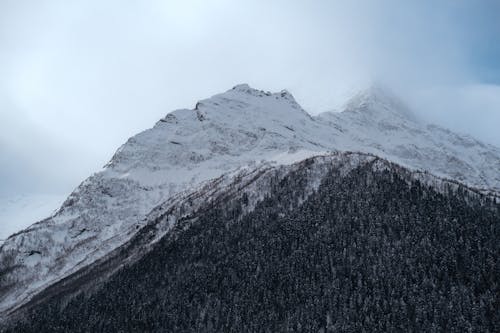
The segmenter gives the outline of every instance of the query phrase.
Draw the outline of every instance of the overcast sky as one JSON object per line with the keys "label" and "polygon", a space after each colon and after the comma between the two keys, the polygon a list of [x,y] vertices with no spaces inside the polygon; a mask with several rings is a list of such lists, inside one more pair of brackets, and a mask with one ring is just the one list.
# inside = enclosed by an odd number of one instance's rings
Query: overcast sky
{"label": "overcast sky", "polygon": [[68,193],[91,173],[99,170],[127,138],[151,126],[168,112],[177,108],[193,107],[196,101],[226,90],[238,83],[245,82],[256,88],[274,91],[288,88],[307,111],[313,114],[336,107],[347,93],[374,80],[383,82],[402,95],[421,116],[457,131],[471,134],[487,142],[500,145],[500,1],[421,1],[256,1],[217,0],[141,1],[84,1],[2,0],[0,4],[0,194],[35,193]]}

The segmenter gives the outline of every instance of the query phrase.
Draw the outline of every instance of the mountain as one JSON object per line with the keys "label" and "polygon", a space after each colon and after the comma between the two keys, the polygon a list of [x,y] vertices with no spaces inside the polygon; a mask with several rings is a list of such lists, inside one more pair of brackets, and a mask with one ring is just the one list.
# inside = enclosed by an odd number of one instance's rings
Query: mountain
{"label": "mountain", "polygon": [[149,215],[146,225],[132,239],[104,258],[46,289],[20,310],[4,332],[136,332],[305,332],[470,331],[495,332],[500,326],[500,318],[497,307],[499,289],[496,272],[500,250],[500,205],[490,198],[466,187],[425,173],[415,172],[372,155],[357,153],[336,153],[309,158],[289,166],[267,166],[241,172],[235,176],[222,176],[196,189],[189,195],[168,200]]}
{"label": "mountain", "polygon": [[0,315],[5,317],[51,285],[100,260],[127,244],[150,224],[150,215],[167,201],[187,197],[196,189],[220,177],[228,181],[257,170],[289,165],[314,156],[346,151],[364,152],[381,157],[424,175],[428,173],[462,183],[476,192],[498,198],[500,190],[500,149],[418,120],[404,104],[385,90],[373,87],[355,96],[341,113],[326,113],[313,117],[303,110],[289,92],[270,93],[254,89],[246,85],[238,85],[229,91],[198,102],[194,108],[173,111],[157,122],[154,127],[131,138],[116,152],[104,170],[89,177],[71,194],[55,214],[9,237],[0,247]]}

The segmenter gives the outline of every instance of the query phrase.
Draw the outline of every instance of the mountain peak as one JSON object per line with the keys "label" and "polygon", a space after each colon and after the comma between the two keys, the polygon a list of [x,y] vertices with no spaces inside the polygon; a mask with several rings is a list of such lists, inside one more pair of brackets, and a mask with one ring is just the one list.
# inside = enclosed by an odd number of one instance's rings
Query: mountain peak
{"label": "mountain peak", "polygon": [[257,89],[253,88],[247,84],[246,83],[242,83],[235,86],[227,92],[237,92],[259,97],[269,96],[280,97],[286,99],[290,101],[296,102],[294,97],[293,96],[288,90],[284,89],[279,92],[275,93],[270,93],[272,92]]}
{"label": "mountain peak", "polygon": [[362,112],[381,117],[394,116],[410,120],[415,121],[416,119],[409,107],[395,94],[388,88],[378,83],[374,83],[365,89],[360,91],[350,98],[346,104],[345,103],[344,111],[355,112]]}
{"label": "mountain peak", "polygon": [[258,97],[269,96],[273,95],[269,92],[264,91],[253,88],[247,84],[246,83],[242,83],[235,86],[231,89],[227,91],[230,92],[234,92],[241,93]]}
{"label": "mountain peak", "polygon": [[[305,111],[301,107],[290,92],[286,90],[282,90],[278,92],[272,93],[268,91],[260,90],[253,88],[247,84],[243,83],[237,85],[223,93],[218,94],[206,99],[199,101],[196,105],[195,110],[207,113],[206,115],[210,118],[210,114],[224,114],[228,112],[233,115],[235,110],[240,111],[250,111],[255,116],[253,121],[257,121],[260,119],[256,118],[257,113],[260,109],[262,119],[269,119],[273,116],[280,118],[286,117],[286,115],[290,115],[290,111],[296,110],[299,111],[300,117],[306,116],[312,120],[311,116]],[[242,114],[241,112],[236,113]]]}
{"label": "mountain peak", "polygon": [[242,92],[246,92],[259,91],[255,89],[250,87],[248,84],[244,83],[240,84],[239,84],[233,87],[231,90]]}

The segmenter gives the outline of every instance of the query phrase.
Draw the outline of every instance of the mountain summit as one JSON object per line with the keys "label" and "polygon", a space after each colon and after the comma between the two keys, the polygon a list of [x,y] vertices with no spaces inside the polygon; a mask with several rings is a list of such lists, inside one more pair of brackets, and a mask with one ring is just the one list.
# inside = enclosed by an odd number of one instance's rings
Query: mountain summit
{"label": "mountain summit", "polygon": [[309,116],[287,91],[272,93],[254,89],[243,83],[225,92],[200,101],[193,108],[173,111],[160,120],[151,128],[134,136],[118,149],[104,170],[89,177],[71,194],[55,214],[8,238],[0,248],[0,270],[3,274],[0,280],[0,315],[6,315],[52,284],[105,256],[129,240],[146,225],[150,214],[164,202],[187,195],[195,188],[221,177],[235,177],[241,173],[292,164],[310,157],[338,152],[352,151],[376,155],[415,171],[428,173],[462,183],[478,192],[496,196],[500,193],[500,149],[435,126],[416,121],[404,104],[384,90],[373,88],[359,94],[348,103],[344,111],[339,113],[324,113],[315,117]]}
{"label": "mountain summit", "polygon": [[351,112],[367,112],[372,114],[372,116],[377,116],[379,119],[383,117],[394,117],[406,119],[413,121],[417,121],[417,119],[413,113],[405,103],[387,88],[378,83],[374,83],[367,88],[360,91],[348,100],[344,107],[344,111]]}

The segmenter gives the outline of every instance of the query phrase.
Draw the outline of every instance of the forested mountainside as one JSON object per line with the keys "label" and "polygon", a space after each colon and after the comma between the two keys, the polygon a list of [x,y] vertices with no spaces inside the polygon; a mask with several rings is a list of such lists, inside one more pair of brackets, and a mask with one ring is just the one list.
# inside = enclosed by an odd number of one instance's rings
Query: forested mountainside
{"label": "forested mountainside", "polygon": [[[70,291],[46,298],[26,308],[3,332],[306,332],[498,332],[500,327],[499,296],[500,205],[487,197],[446,181],[437,186],[405,169],[377,158],[365,159],[349,166],[313,158],[302,162],[284,172],[266,173],[268,187],[262,200],[250,200],[244,189],[240,190],[241,195],[223,194],[175,222],[174,227],[138,259],[127,263],[90,288],[73,284]],[[166,213],[157,215],[152,223],[165,223],[170,217]]]}

